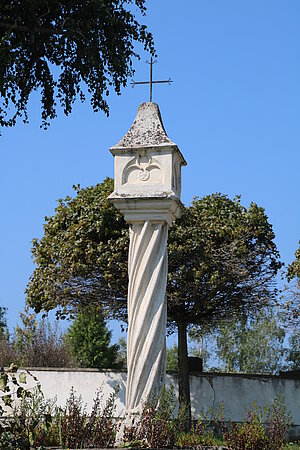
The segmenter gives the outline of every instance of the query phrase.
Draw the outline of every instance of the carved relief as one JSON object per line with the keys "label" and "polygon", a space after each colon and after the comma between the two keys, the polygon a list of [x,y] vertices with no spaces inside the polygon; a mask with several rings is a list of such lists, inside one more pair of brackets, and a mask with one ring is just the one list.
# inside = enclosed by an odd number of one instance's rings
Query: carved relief
{"label": "carved relief", "polygon": [[162,172],[161,167],[159,163],[156,159],[149,155],[141,155],[139,154],[135,157],[125,166],[122,177],[122,184],[139,184],[143,183],[148,184],[162,184]]}

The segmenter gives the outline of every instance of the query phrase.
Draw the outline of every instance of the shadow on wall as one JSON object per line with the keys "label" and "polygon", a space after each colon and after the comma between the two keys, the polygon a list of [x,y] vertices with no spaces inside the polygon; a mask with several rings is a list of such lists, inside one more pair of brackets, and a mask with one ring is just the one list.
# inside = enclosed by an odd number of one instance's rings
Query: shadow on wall
{"label": "shadow on wall", "polygon": [[108,372],[107,374],[106,372],[107,381],[106,381],[108,385],[111,389],[112,391],[116,390],[117,392],[117,396],[121,404],[125,405],[126,399],[126,382],[127,374],[123,372],[124,376],[119,378],[116,381],[116,377],[111,374],[113,373]]}

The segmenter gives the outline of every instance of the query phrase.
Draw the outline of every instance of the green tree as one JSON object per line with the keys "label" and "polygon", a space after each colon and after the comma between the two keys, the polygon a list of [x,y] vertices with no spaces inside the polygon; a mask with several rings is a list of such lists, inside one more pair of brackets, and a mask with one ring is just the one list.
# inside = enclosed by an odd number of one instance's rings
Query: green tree
{"label": "green tree", "polygon": [[142,44],[145,50],[150,50],[154,55],[152,35],[147,31],[146,26],[139,23],[133,12],[132,3],[141,15],[146,15],[145,0],[97,0],[77,1],[49,0],[45,1],[23,0],[15,2],[3,0],[0,5],[0,50],[1,54],[0,75],[0,127],[14,126],[18,117],[23,117],[24,122],[28,121],[27,106],[30,94],[37,90],[41,92],[42,114],[42,126],[47,127],[50,120],[56,117],[56,104],[60,103],[66,115],[71,113],[73,104],[77,97],[84,102],[87,91],[90,98],[90,102],[94,111],[102,110],[108,115],[107,97],[112,86],[119,95],[121,87],[126,85],[127,80],[133,73],[132,63],[134,57],[138,57],[134,44]]}
{"label": "green tree", "polygon": [[[281,265],[274,240],[274,233],[263,208],[253,203],[247,208],[241,206],[239,196],[233,200],[222,194],[214,194],[200,199],[195,199],[192,204],[170,230],[168,243],[169,257],[169,268],[167,288],[169,333],[178,330],[179,381],[180,401],[189,403],[189,387],[187,333],[190,325],[204,326],[209,323],[212,327],[225,318],[238,316],[259,308],[269,302],[273,294],[273,279]],[[57,309],[57,314],[63,317],[76,311],[80,306],[100,303],[106,315],[126,321],[127,301],[127,263],[129,239],[127,226],[117,210],[106,200],[113,188],[112,179],[106,179],[103,183],[84,189],[75,186],[76,198],[60,199],[54,215],[46,218],[43,238],[33,241],[32,255],[36,266],[27,288],[27,301],[36,311]]]}
{"label": "green tree", "polygon": [[92,308],[86,308],[78,313],[74,322],[68,330],[68,339],[73,354],[78,361],[81,367],[98,368],[111,368],[115,366],[119,348],[118,345],[110,345],[111,337],[111,331],[108,330],[102,309],[94,307]]}
{"label": "green tree", "polygon": [[295,327],[299,328],[300,324],[300,240],[299,242],[299,247],[295,253],[295,260],[288,266],[287,271],[287,280],[289,281],[289,285],[284,292],[285,296],[284,297],[286,301],[284,306],[286,311],[288,314],[288,318],[291,324]]}
{"label": "green tree", "polygon": [[166,360],[167,358],[166,365],[166,369],[170,371],[178,371],[178,347],[175,343],[172,347],[168,348],[167,347],[167,351]]}
{"label": "green tree", "polygon": [[253,316],[237,321],[224,322],[218,328],[216,340],[216,354],[221,363],[220,370],[227,372],[256,373],[278,373],[282,366],[285,351],[283,346],[285,334],[284,330],[271,310],[264,309]]}
{"label": "green tree", "polygon": [[288,300],[285,304],[285,314],[287,311],[287,318],[292,329],[289,339],[289,343],[287,359],[287,369],[292,370],[300,370],[300,323],[300,240],[299,243],[299,247],[296,251],[294,261],[288,266],[287,275],[288,280],[292,286],[288,288]]}
{"label": "green tree", "polygon": [[300,240],[299,243],[299,248],[296,250],[295,255],[295,260],[289,265],[288,270],[288,278],[291,279],[296,278],[299,286],[300,288]]}
{"label": "green tree", "polygon": [[117,366],[121,369],[127,369],[127,342],[125,338],[121,337],[118,341],[118,353],[116,358],[116,362]]}
{"label": "green tree", "polygon": [[79,309],[93,305],[97,306],[100,302],[107,317],[126,320],[127,306],[127,263],[129,239],[127,226],[123,218],[107,199],[113,188],[113,181],[107,178],[103,183],[87,188],[74,187],[76,194],[75,198],[60,199],[54,216],[45,218],[44,235],[40,240],[33,239],[32,254],[36,267],[26,289],[28,304],[34,308],[36,312],[56,309],[58,318],[64,318],[69,315],[74,318]]}
{"label": "green tree", "polygon": [[6,340],[6,342],[9,338],[9,332],[7,324],[7,317],[6,319],[7,312],[7,308],[3,307],[0,307],[0,340]]}
{"label": "green tree", "polygon": [[286,369],[291,370],[300,370],[300,332],[299,328],[295,328],[291,334],[289,338],[289,345],[287,351],[287,365]]}
{"label": "green tree", "polygon": [[63,334],[60,330],[57,321],[52,326],[48,319],[44,318],[39,320],[34,312],[31,311],[27,305],[22,313],[20,313],[21,324],[16,327],[12,336],[12,344],[14,348],[14,362],[21,366],[42,367],[75,367],[75,359],[71,357],[69,348],[66,342]]}
{"label": "green tree", "polygon": [[11,363],[15,362],[15,353],[10,341],[10,335],[7,324],[7,308],[3,307],[0,307],[0,367],[9,367]]}
{"label": "green tree", "polygon": [[37,333],[38,325],[38,321],[35,312],[31,311],[29,306],[26,304],[23,312],[22,310],[19,314],[21,322],[21,325],[17,325],[14,331],[14,336],[13,340],[16,351],[22,356],[19,362],[22,365],[26,364],[26,359],[28,354],[33,347],[35,338]]}

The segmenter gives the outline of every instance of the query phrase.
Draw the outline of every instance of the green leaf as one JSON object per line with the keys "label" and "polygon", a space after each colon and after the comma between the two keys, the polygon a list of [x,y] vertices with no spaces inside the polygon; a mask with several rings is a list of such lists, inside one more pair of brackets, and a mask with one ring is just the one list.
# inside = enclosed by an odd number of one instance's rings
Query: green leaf
{"label": "green leaf", "polygon": [[12,398],[11,394],[7,395],[6,395],[1,398],[5,405],[6,406],[11,406],[12,404]]}
{"label": "green leaf", "polygon": [[19,382],[25,384],[27,383],[27,379],[26,374],[25,372],[21,372],[19,375]]}
{"label": "green leaf", "polygon": [[[153,37],[139,21],[138,13],[145,14],[145,0],[135,0],[136,9],[131,7],[132,1],[81,1],[74,3],[21,1],[9,2],[7,11],[3,14],[4,5],[1,5],[1,20],[4,25],[0,36],[1,66],[5,67],[0,78],[1,105],[0,112],[0,126],[13,127],[18,117],[22,118],[24,122],[28,122],[28,112],[27,107],[31,92],[39,91],[41,95],[41,111],[42,127],[46,129],[57,114],[57,105],[61,106],[66,115],[70,114],[75,100],[85,101],[85,92],[90,92],[90,103],[95,112],[100,110],[109,115],[107,94],[111,86],[118,95],[122,87],[133,74],[132,64],[139,44],[154,55]],[[10,24],[14,24],[15,30],[9,30]]]}
{"label": "green leaf", "polygon": [[0,389],[3,391],[5,391],[7,386],[8,381],[8,377],[7,373],[3,372],[2,372],[0,376]]}

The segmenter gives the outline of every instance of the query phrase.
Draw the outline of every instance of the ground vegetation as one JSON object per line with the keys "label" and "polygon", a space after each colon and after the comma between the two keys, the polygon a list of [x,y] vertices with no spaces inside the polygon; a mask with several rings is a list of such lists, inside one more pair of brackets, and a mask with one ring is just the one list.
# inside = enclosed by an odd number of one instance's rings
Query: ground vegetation
{"label": "ground vegetation", "polygon": [[[113,391],[104,402],[101,390],[96,393],[91,413],[87,413],[84,398],[80,397],[72,389],[64,407],[57,407],[55,400],[46,400],[37,379],[27,370],[19,370],[13,363],[9,368],[0,370],[0,410],[2,417],[0,424],[0,448],[25,450],[49,447],[62,448],[105,448],[114,447],[119,424],[115,419],[115,403],[117,391]],[[218,444],[229,450],[259,449],[266,450],[300,449],[297,444],[285,445],[284,443],[291,424],[291,418],[282,396],[277,396],[271,404],[260,408],[255,403],[251,405],[242,423],[228,423],[229,419],[224,416],[223,405],[216,406],[207,412],[201,414],[188,433],[184,430],[188,411],[184,408],[179,408],[173,387],[151,396],[143,406],[140,416],[134,418],[124,431],[124,448],[201,448]],[[3,412],[9,410],[9,415]],[[218,437],[214,431],[218,431]]]}

